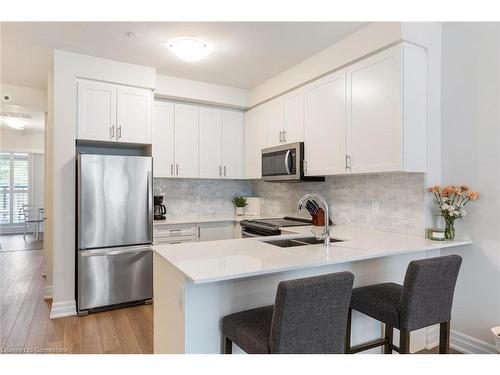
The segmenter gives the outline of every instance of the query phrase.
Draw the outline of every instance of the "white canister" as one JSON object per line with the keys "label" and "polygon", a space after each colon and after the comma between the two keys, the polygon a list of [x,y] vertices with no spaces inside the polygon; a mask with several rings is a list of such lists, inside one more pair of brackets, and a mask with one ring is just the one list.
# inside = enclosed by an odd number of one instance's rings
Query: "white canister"
{"label": "white canister", "polygon": [[491,329],[492,334],[493,332],[496,348],[497,352],[500,353],[500,326],[498,326]]}
{"label": "white canister", "polygon": [[243,216],[245,211],[245,207],[235,207],[235,214],[238,216]]}

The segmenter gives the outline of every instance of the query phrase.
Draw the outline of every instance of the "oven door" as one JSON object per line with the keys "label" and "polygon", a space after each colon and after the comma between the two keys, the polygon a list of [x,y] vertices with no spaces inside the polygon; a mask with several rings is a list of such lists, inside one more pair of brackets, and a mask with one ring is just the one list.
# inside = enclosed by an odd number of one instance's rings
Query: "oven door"
{"label": "oven door", "polygon": [[262,176],[265,181],[300,181],[301,177],[301,163],[302,147],[301,143],[294,143],[292,144],[285,145],[264,149],[262,151]]}

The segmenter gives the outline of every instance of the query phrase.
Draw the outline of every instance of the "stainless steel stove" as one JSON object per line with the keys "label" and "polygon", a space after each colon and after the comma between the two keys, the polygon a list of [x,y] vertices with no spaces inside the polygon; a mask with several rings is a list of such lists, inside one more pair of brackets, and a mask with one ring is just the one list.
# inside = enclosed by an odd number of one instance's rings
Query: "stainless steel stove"
{"label": "stainless steel stove", "polygon": [[255,219],[256,220],[242,220],[240,224],[242,228],[242,237],[244,238],[255,237],[270,236],[281,235],[281,228],[286,227],[301,226],[308,225],[312,224],[312,220],[305,219],[301,218],[289,217],[285,217],[283,218]]}

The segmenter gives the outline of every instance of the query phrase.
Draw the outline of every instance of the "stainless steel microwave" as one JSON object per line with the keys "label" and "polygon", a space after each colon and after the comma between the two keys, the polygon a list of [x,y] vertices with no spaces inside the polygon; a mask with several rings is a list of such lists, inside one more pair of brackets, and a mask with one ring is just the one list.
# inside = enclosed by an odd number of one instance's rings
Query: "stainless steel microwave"
{"label": "stainless steel microwave", "polygon": [[325,181],[324,177],[318,176],[305,176],[304,171],[304,142],[297,142],[278,146],[262,149],[262,177],[264,181],[273,182],[289,182],[312,181]]}

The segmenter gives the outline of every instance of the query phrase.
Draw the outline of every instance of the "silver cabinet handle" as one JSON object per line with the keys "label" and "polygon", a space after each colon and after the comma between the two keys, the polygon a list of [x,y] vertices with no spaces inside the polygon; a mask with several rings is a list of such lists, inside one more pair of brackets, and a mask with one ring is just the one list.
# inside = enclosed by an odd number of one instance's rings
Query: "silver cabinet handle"
{"label": "silver cabinet handle", "polygon": [[121,139],[122,135],[121,134],[121,126],[120,124],[117,128],[117,139]]}
{"label": "silver cabinet handle", "polygon": [[177,163],[176,165],[176,174],[178,177],[179,173],[179,167]]}
{"label": "silver cabinet handle", "polygon": [[174,175],[173,170],[173,163],[171,163],[171,169],[170,167],[171,172],[171,176],[173,176]]}
{"label": "silver cabinet handle", "polygon": [[222,168],[223,167],[219,166],[219,176],[222,177]]}
{"label": "silver cabinet handle", "polygon": [[224,166],[224,177],[226,177],[226,166]]}
{"label": "silver cabinet handle", "polygon": [[352,172],[350,171],[352,171],[351,164],[351,158],[349,154],[346,154],[345,159],[345,167],[346,171]]}
{"label": "silver cabinet handle", "polygon": [[285,168],[287,175],[290,175],[291,173],[289,166],[289,163],[288,163],[291,152],[290,148],[289,150],[287,150],[284,160],[285,164]]}
{"label": "silver cabinet handle", "polygon": [[113,124],[110,128],[111,139],[113,139],[115,136],[115,127]]}
{"label": "silver cabinet handle", "polygon": [[303,169],[304,175],[307,175],[307,162],[305,159],[303,162]]}

